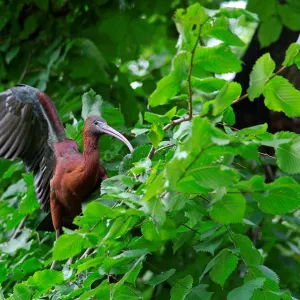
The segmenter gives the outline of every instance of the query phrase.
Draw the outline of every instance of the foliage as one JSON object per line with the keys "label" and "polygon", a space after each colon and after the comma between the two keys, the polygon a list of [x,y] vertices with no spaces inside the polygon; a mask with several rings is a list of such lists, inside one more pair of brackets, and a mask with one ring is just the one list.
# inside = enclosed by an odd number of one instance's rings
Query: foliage
{"label": "foliage", "polygon": [[[13,0],[6,4],[0,1],[0,86],[2,90],[20,82],[36,86],[51,96],[66,127],[68,137],[75,139],[82,147],[81,132],[84,120],[90,113],[100,112],[110,125],[127,135],[136,149],[130,155],[121,143],[105,136],[101,138],[101,159],[110,176],[84,207],[84,212],[73,221],[81,228],[74,231],[66,229],[53,246],[54,234],[35,231],[36,226],[43,218],[34,195],[32,174],[26,174],[21,162],[0,161],[1,191],[0,214],[1,242],[0,270],[1,298],[14,299],[221,299],[290,299],[299,296],[299,242],[300,172],[299,135],[289,132],[268,133],[267,123],[238,130],[234,127],[235,117],[232,105],[247,98],[254,101],[263,94],[265,104],[270,110],[282,112],[290,117],[299,116],[299,91],[280,75],[281,70],[268,53],[257,59],[249,79],[248,95],[243,95],[239,83],[227,80],[226,73],[243,71],[242,54],[251,37],[252,28],[260,24],[258,34],[262,46],[266,46],[277,39],[283,25],[299,30],[299,18],[294,16],[300,9],[298,1],[248,1],[248,10],[219,7],[219,1],[175,1],[112,1]],[[299,44],[291,44],[287,51],[282,68],[299,64]],[[265,182],[265,170],[270,164],[279,168],[274,182]],[[273,148],[276,156],[270,157],[261,152],[267,147]],[[53,260],[58,260],[57,270],[48,270]],[[236,35],[240,27],[249,34]],[[25,225],[14,234],[20,223]]]}

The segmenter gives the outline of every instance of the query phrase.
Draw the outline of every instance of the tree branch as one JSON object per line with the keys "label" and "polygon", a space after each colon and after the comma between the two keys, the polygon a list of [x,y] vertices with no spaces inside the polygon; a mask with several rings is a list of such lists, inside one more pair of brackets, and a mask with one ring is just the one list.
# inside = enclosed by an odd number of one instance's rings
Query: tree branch
{"label": "tree branch", "polygon": [[[187,81],[188,85],[188,116],[183,117],[175,120],[173,120],[168,124],[163,127],[163,131],[166,131],[172,127],[173,127],[182,123],[182,122],[189,121],[191,120],[193,116],[192,99],[192,94],[191,78],[194,65],[194,59],[196,50],[201,37],[201,33],[203,25],[210,19],[208,18],[206,19],[204,23],[200,25],[195,44],[191,52],[191,59],[189,68],[188,73]],[[149,153],[147,157],[150,159],[155,155],[155,148],[156,147],[152,146]]]}
{"label": "tree branch", "polygon": [[170,148],[175,146],[175,144],[170,144],[166,145],[156,150],[155,149],[154,155],[161,151],[165,149]]}
{"label": "tree branch", "polygon": [[[279,70],[267,79],[265,82],[266,83],[270,81],[272,79],[277,75],[279,74],[287,68],[284,66],[282,66]],[[233,101],[231,105],[235,104],[239,102],[244,99],[248,98],[248,94],[247,93],[243,95]]]}

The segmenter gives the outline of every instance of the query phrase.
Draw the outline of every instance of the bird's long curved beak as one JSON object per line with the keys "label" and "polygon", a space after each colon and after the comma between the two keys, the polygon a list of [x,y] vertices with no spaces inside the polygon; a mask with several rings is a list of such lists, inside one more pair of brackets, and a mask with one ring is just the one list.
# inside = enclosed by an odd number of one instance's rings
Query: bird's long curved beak
{"label": "bird's long curved beak", "polygon": [[118,139],[124,143],[129,148],[130,152],[133,152],[133,148],[129,141],[120,133],[118,131],[107,125],[103,125],[101,128],[101,130],[102,132],[114,137]]}

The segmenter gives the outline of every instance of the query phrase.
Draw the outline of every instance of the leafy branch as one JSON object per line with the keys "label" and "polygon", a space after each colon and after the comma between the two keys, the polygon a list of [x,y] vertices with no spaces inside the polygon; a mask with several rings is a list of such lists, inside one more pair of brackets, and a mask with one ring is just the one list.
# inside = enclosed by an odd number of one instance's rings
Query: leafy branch
{"label": "leafy branch", "polygon": [[[204,25],[210,18],[207,18],[199,27],[198,33],[196,39],[196,41],[192,49],[191,54],[190,64],[189,67],[187,80],[188,88],[188,116],[185,116],[175,120],[173,120],[168,124],[163,127],[163,131],[166,131],[171,128],[184,122],[192,120],[193,116],[192,98],[193,94],[192,90],[191,81],[192,73],[194,65],[194,59],[197,47],[200,41],[201,44],[201,32]],[[148,157],[150,160],[155,154],[155,148],[156,147],[152,146],[149,152]]]}
{"label": "leafy branch", "polygon": [[[286,69],[286,66],[282,66],[276,73],[272,74],[273,75],[269,77],[265,82],[266,83],[270,81],[272,79],[277,75],[278,75]],[[248,98],[248,93],[247,93],[243,95],[234,100],[231,105],[233,105],[243,100]]]}

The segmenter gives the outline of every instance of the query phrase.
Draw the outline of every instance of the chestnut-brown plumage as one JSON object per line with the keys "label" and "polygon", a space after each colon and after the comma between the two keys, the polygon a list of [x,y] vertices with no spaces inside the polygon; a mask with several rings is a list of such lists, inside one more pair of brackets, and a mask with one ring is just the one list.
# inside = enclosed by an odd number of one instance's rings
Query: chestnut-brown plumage
{"label": "chestnut-brown plumage", "polygon": [[58,238],[62,225],[71,228],[74,217],[81,213],[81,205],[100,185],[102,180],[107,178],[105,168],[100,164],[98,142],[101,135],[108,134],[117,138],[126,144],[132,152],[132,147],[126,138],[108,125],[105,120],[98,116],[90,116],[85,122],[83,132],[83,153],[78,152],[78,142],[66,138],[64,128],[55,108],[49,97],[35,88],[23,85],[19,85],[0,93],[0,157],[13,160],[17,158],[22,159],[28,172],[33,172],[35,189],[40,206],[44,210],[50,210],[52,223],[50,227],[47,218],[40,224],[39,229],[46,230],[52,230],[52,224]]}

